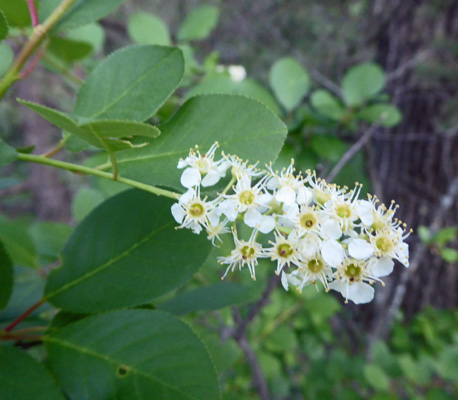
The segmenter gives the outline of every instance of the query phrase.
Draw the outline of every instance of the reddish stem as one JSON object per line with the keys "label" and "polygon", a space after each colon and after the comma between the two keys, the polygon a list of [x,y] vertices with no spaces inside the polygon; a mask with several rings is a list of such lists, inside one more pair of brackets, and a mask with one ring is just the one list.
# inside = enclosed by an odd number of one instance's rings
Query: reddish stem
{"label": "reddish stem", "polygon": [[38,64],[41,58],[45,51],[46,46],[44,44],[37,52],[32,59],[26,69],[22,72],[21,71],[20,78],[22,79],[26,78],[35,68]]}
{"label": "reddish stem", "polygon": [[45,301],[46,300],[42,299],[33,305],[22,314],[15,320],[4,329],[5,332],[9,332],[12,330],[20,323],[24,320],[44,303]]}
{"label": "reddish stem", "polygon": [[33,27],[36,27],[39,23],[38,15],[37,10],[35,5],[34,0],[27,0],[27,3],[28,5],[31,18]]}

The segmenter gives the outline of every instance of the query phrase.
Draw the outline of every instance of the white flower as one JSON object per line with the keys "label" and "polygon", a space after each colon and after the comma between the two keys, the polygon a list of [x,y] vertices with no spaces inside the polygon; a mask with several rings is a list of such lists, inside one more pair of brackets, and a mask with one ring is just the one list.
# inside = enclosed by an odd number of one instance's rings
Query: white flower
{"label": "white flower", "polygon": [[344,260],[344,251],[342,245],[336,240],[323,240],[321,247],[321,251],[323,258],[327,264],[335,268],[340,266]]}
{"label": "white flower", "polygon": [[381,230],[377,230],[374,234],[370,234],[369,239],[374,249],[374,254],[378,257],[386,257],[400,261],[405,267],[409,267],[409,251],[408,244],[404,243],[404,241],[410,234],[410,232],[404,235],[404,231],[400,226],[396,229],[386,228]]}
{"label": "white flower", "polygon": [[275,198],[279,203],[283,203],[287,206],[290,206],[296,203],[297,192],[301,187],[301,201],[306,201],[307,195],[305,191],[305,187],[303,186],[301,177],[295,177],[293,173],[295,171],[294,166],[294,160],[292,159],[290,165],[282,170],[279,175],[277,170],[275,173],[272,169],[272,165],[267,167],[271,174],[271,178],[267,184],[267,188],[271,190],[275,190]]}
{"label": "white flower", "polygon": [[298,263],[298,253],[297,248],[298,244],[296,239],[291,235],[286,238],[278,231],[274,232],[275,238],[275,242],[268,241],[273,247],[264,249],[264,254],[266,257],[270,257],[272,261],[277,261],[276,275],[278,275],[286,265],[288,267],[293,263]]}
{"label": "white flower", "polygon": [[206,231],[208,236],[206,237],[211,241],[213,246],[216,246],[215,241],[215,239],[222,243],[222,241],[220,237],[220,235],[230,232],[230,229],[225,225],[227,225],[229,221],[226,217],[223,222],[219,222],[219,216],[217,221],[211,221],[211,224],[207,226]]}
{"label": "white flower", "polygon": [[231,65],[227,68],[230,75],[232,81],[237,82],[239,82],[245,79],[247,74],[246,71],[245,67],[240,65]]}
{"label": "white flower", "polygon": [[178,228],[190,228],[194,233],[199,234],[203,227],[207,228],[211,225],[211,221],[214,216],[213,211],[215,207],[215,202],[208,202],[204,199],[200,199],[200,190],[198,186],[196,191],[187,192],[185,198],[181,197],[178,203],[173,204],[171,208],[171,212],[177,223],[181,224]]}
{"label": "white flower", "polygon": [[328,280],[332,276],[332,271],[331,267],[327,264],[319,252],[313,256],[308,259],[300,260],[298,265],[298,269],[292,272],[290,276],[297,279],[297,288],[300,293],[305,285],[312,284],[316,286],[319,280],[328,291]]}
{"label": "white flower", "polygon": [[357,259],[362,260],[366,259],[370,257],[374,254],[374,249],[371,243],[369,243],[365,240],[360,238],[351,239],[348,247],[348,251],[351,257]]}
{"label": "white flower", "polygon": [[231,171],[233,178],[238,180],[245,179],[251,180],[255,178],[263,176],[265,172],[256,168],[257,164],[251,165],[248,164],[248,161],[244,161],[240,158],[234,155],[225,155],[223,151],[222,155],[231,168],[232,166]]}
{"label": "white flower", "polygon": [[229,265],[224,275],[221,279],[225,278],[229,270],[233,271],[238,265],[239,271],[243,266],[247,265],[253,280],[255,280],[255,268],[258,264],[258,258],[264,258],[261,244],[256,242],[257,231],[255,228],[251,235],[249,241],[239,240],[235,231],[233,231],[233,235],[235,244],[235,248],[228,257],[218,257],[219,264],[229,264]]}
{"label": "white flower", "polygon": [[187,188],[195,187],[201,183],[204,187],[214,186],[226,173],[226,171],[230,165],[224,158],[214,162],[215,153],[219,143],[215,142],[211,147],[208,152],[203,155],[198,150],[190,149],[189,155],[184,160],[180,159],[178,166],[179,169],[186,168],[183,172],[180,180],[182,185]]}

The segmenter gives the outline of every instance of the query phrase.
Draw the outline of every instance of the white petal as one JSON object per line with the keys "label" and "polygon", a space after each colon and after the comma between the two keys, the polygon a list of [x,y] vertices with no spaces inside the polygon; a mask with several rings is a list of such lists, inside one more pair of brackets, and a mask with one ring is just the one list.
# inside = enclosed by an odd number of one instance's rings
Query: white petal
{"label": "white petal", "polygon": [[185,160],[179,160],[177,167],[179,169],[185,168],[185,167],[189,165],[187,161]]}
{"label": "white petal", "polygon": [[259,231],[265,234],[266,234],[272,231],[275,227],[276,222],[274,217],[269,216],[263,216],[262,219],[262,221],[259,227],[258,226]]}
{"label": "white petal", "polygon": [[285,290],[287,291],[289,290],[288,283],[288,278],[285,272],[282,271],[281,276],[281,282]]}
{"label": "white petal", "polygon": [[344,254],[342,246],[335,240],[327,240],[322,242],[321,250],[323,257],[324,261],[332,267],[336,267],[342,264],[344,258]]}
{"label": "white petal", "polygon": [[221,178],[221,176],[219,173],[216,169],[210,169],[206,175],[204,177],[202,181],[202,186],[207,187],[215,185]]}
{"label": "white petal", "polygon": [[270,190],[274,190],[278,188],[279,183],[277,179],[278,178],[273,177],[272,178],[268,180],[266,187]]}
{"label": "white petal", "polygon": [[340,238],[342,234],[342,232],[337,221],[333,219],[327,219],[321,226],[320,231],[321,235],[326,239],[336,240]]}
{"label": "white petal", "polygon": [[405,267],[409,267],[409,247],[407,243],[402,242],[399,247],[398,256],[400,257],[399,260]]}
{"label": "white petal", "polygon": [[193,233],[198,234],[202,231],[202,226],[199,224],[195,222],[192,222],[189,226],[190,229],[192,229]]}
{"label": "white petal", "polygon": [[220,216],[216,211],[215,209],[208,214],[208,218],[211,226],[215,227],[219,224],[220,218]]}
{"label": "white petal", "polygon": [[224,177],[226,174],[227,169],[231,166],[231,163],[227,160],[222,160],[222,162],[218,165],[217,169],[221,177]]}
{"label": "white petal", "polygon": [[372,256],[374,252],[374,249],[372,245],[366,241],[362,239],[357,238],[352,240],[349,245],[349,253],[353,258],[361,260],[366,259]]}
{"label": "white petal", "polygon": [[367,303],[373,300],[375,291],[373,287],[367,283],[361,282],[355,282],[349,286],[348,299],[353,301],[356,304],[362,304]]}
{"label": "white petal", "polygon": [[295,190],[288,186],[283,186],[277,193],[275,197],[278,202],[282,202],[287,205],[291,205],[295,203],[296,195],[296,194]]}
{"label": "white petal", "polygon": [[200,183],[201,179],[201,175],[199,170],[196,168],[188,168],[183,171],[180,182],[184,187],[189,188],[196,186]]}
{"label": "white petal", "polygon": [[313,195],[312,191],[309,189],[303,186],[302,186],[298,188],[297,193],[296,200],[298,204],[303,204],[307,205],[312,201]]}
{"label": "white petal", "polygon": [[177,223],[181,224],[183,221],[185,215],[185,211],[184,210],[179,204],[180,203],[176,203],[172,205],[171,210],[173,216]]}
{"label": "white petal", "polygon": [[235,203],[228,199],[222,202],[218,207],[219,211],[221,211],[231,222],[235,221],[236,217],[237,219],[238,213],[235,207]]}
{"label": "white petal", "polygon": [[184,194],[180,196],[179,201],[181,204],[185,204],[195,197],[196,192],[195,191],[193,188],[189,188]]}
{"label": "white petal", "polygon": [[373,212],[374,208],[372,203],[368,201],[364,200],[359,200],[361,201],[358,201],[355,208],[358,215],[362,222],[365,226],[370,226],[373,224],[374,220],[374,216]]}
{"label": "white petal", "polygon": [[329,283],[329,288],[331,289],[339,292],[345,297],[347,296],[347,292],[348,284],[338,280],[332,281],[334,282]]}
{"label": "white petal", "polygon": [[390,258],[382,258],[378,259],[375,259],[370,265],[370,269],[373,276],[377,277],[381,277],[389,275],[393,270],[394,264],[394,263]]}
{"label": "white petal", "polygon": [[259,203],[265,206],[269,206],[269,205],[274,197],[269,193],[264,193],[260,195],[259,195],[257,200],[258,200]]}
{"label": "white petal", "polygon": [[257,209],[251,208],[246,211],[246,212],[244,216],[244,220],[245,224],[249,226],[249,227],[256,228],[260,226],[262,222],[262,215],[256,210]]}

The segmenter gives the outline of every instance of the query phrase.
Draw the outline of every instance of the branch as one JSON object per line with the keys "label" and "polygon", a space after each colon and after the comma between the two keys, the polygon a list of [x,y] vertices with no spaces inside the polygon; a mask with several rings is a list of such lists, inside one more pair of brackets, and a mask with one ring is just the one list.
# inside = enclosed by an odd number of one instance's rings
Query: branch
{"label": "branch", "polygon": [[341,170],[356,154],[368,141],[377,128],[380,126],[380,121],[377,121],[369,127],[369,128],[353,145],[343,156],[333,168],[326,178],[327,181],[332,182]]}

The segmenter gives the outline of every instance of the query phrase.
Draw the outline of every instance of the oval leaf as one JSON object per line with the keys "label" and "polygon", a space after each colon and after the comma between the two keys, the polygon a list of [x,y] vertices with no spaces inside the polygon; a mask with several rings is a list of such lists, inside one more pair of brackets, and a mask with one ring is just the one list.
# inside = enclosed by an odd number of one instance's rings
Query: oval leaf
{"label": "oval leaf", "polygon": [[364,108],[364,109],[359,112],[358,117],[368,122],[373,123],[378,123],[383,126],[387,127],[391,127],[399,124],[402,118],[402,114],[398,108],[392,105],[388,104],[375,104]]}
{"label": "oval leaf", "polygon": [[287,111],[291,111],[298,106],[302,99],[308,92],[310,85],[310,79],[308,73],[301,64],[291,57],[286,57],[277,61],[270,70],[269,79],[270,84],[277,98]]}
{"label": "oval leaf", "polygon": [[175,223],[169,212],[173,200],[158,197],[144,191],[130,190],[109,199],[93,211],[76,229],[62,251],[62,266],[50,273],[45,290],[45,298],[57,307],[69,311],[80,313],[90,313],[143,304],[179,286],[189,279],[205,260],[210,250],[211,245],[204,235],[195,235],[186,230],[175,230]]}
{"label": "oval leaf", "polygon": [[90,317],[71,324],[45,338],[50,363],[63,389],[70,399],[100,399],[115,398],[119,400],[175,399],[186,400],[220,399],[217,379],[215,369],[203,344],[190,328],[178,318],[164,312],[147,310],[123,310]]}
{"label": "oval leaf", "polygon": [[144,12],[139,12],[130,16],[127,27],[130,38],[135,42],[139,44],[171,45],[170,35],[167,27],[163,21],[153,14]]}
{"label": "oval leaf", "polygon": [[144,45],[142,46],[130,46],[117,51],[103,61],[89,76],[79,91],[74,111],[76,115],[92,119],[115,119],[139,121],[143,121],[152,116],[175,90],[180,82],[184,71],[184,62],[182,52],[178,48]]}
{"label": "oval leaf", "polygon": [[0,77],[2,77],[6,72],[8,70],[12,63],[14,58],[14,54],[10,46],[5,43],[0,43]]}
{"label": "oval leaf", "polygon": [[345,116],[346,112],[345,108],[340,104],[339,100],[335,97],[329,92],[325,90],[320,89],[313,92],[310,99],[311,103],[316,110],[320,113],[329,118],[339,121]]}
{"label": "oval leaf", "polygon": [[219,142],[221,150],[228,154],[236,154],[243,159],[249,159],[252,163],[259,161],[261,166],[276,159],[286,137],[287,129],[283,122],[264,106],[260,103],[246,97],[233,95],[206,95],[192,98],[186,102],[169,122],[161,126],[162,135],[149,145],[134,151],[123,151],[118,153],[117,162],[122,175],[146,183],[156,185],[163,185],[174,188],[181,189],[180,178],[182,171],[177,169],[177,164],[180,157],[187,157],[189,149],[197,144],[203,151],[207,151],[215,141]]}
{"label": "oval leaf", "polygon": [[363,64],[360,64],[349,69],[343,78],[342,85],[343,98],[348,105],[353,106],[361,105],[363,102],[379,92],[384,87],[386,78],[383,70],[379,65],[371,63],[367,63]]}
{"label": "oval leaf", "polygon": [[[52,31],[59,31],[66,30],[81,26],[95,21],[109,14],[118,8],[125,0],[112,0],[108,1],[104,0],[77,0],[63,16],[54,27]],[[62,0],[40,0],[39,15],[40,22],[44,22],[62,2]]]}
{"label": "oval leaf", "polygon": [[192,10],[180,27],[178,33],[178,40],[183,41],[197,40],[206,38],[217,24],[219,17],[219,11],[217,7],[209,5],[203,5]]}
{"label": "oval leaf", "polygon": [[28,355],[23,350],[10,346],[2,346],[0,349],[0,377],[1,399],[6,400],[32,399],[37,400],[65,400],[60,392],[55,382],[47,370],[34,359]]}
{"label": "oval leaf", "polygon": [[13,267],[12,262],[7,253],[1,241],[0,243],[0,310],[5,308],[7,304],[12,292],[13,282]]}

